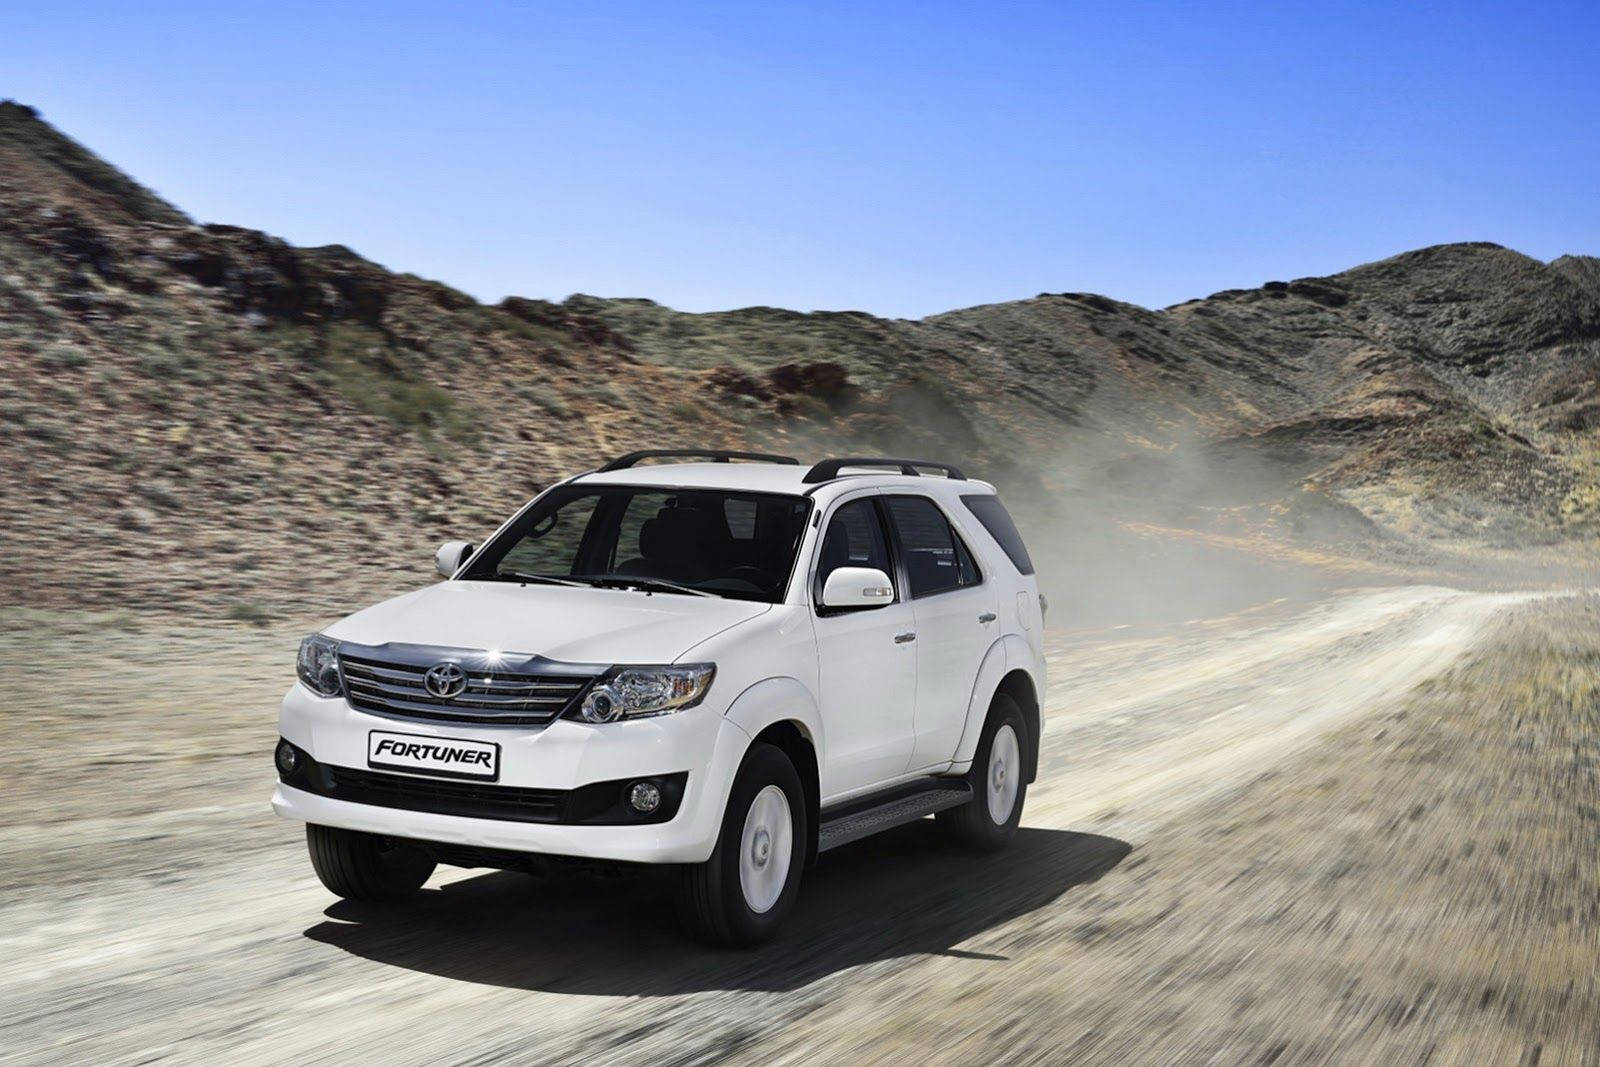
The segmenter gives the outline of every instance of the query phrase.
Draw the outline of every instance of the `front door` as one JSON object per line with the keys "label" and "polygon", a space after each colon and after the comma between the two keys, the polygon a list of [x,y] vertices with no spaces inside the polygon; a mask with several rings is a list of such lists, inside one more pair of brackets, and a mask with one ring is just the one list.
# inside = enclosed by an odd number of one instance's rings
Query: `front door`
{"label": "front door", "polygon": [[[819,660],[819,691],[825,736],[820,773],[823,802],[890,780],[906,772],[914,742],[918,650],[912,606],[894,571],[881,511],[874,496],[863,496],[839,504],[828,517],[812,585],[813,610]],[[894,601],[882,606],[832,610],[820,605],[822,586],[831,570],[840,566],[872,567],[886,572],[897,587]]]}

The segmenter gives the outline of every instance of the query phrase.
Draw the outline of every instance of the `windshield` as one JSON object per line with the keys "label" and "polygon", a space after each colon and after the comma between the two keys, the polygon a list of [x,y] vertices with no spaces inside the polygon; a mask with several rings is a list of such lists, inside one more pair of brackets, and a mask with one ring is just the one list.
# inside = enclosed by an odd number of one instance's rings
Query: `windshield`
{"label": "windshield", "polygon": [[710,595],[772,603],[782,600],[812,503],[799,496],[709,489],[665,489],[653,487],[575,485],[556,489],[542,498],[485,548],[461,577],[467,580],[530,581],[639,588],[652,592]]}

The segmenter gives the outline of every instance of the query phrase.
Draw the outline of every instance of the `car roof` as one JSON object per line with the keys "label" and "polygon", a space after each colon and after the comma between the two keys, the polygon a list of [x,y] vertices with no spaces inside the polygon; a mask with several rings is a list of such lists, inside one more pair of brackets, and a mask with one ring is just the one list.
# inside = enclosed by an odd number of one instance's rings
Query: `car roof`
{"label": "car roof", "polygon": [[606,472],[592,472],[578,476],[571,481],[587,485],[621,485],[654,487],[723,489],[739,491],[822,495],[855,488],[880,486],[926,491],[958,487],[963,492],[993,493],[994,489],[988,483],[972,480],[953,480],[938,476],[911,476],[878,471],[859,474],[847,474],[821,483],[808,483],[803,480],[809,468],[802,465],[754,462],[702,462],[640,465]]}

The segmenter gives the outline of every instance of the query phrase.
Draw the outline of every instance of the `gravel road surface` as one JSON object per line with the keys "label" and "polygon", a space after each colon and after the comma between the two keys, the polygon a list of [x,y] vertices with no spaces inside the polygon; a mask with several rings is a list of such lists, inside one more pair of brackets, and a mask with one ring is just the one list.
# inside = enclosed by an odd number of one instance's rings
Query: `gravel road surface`
{"label": "gravel road surface", "polygon": [[[1041,771],[1016,842],[1001,855],[973,859],[950,850],[926,822],[828,854],[807,880],[798,914],[780,941],[749,953],[705,951],[677,933],[664,887],[650,879],[443,870],[413,903],[383,910],[335,902],[312,877],[298,827],[268,813],[276,700],[288,677],[297,631],[184,629],[91,617],[0,617],[0,668],[13,687],[0,814],[0,1063],[547,1062],[1141,1062],[1600,1063],[1600,894],[1600,600],[1588,595],[1487,594],[1402,586],[1348,592],[1311,606],[1284,605],[1160,630],[1075,633],[1056,639]],[[93,643],[92,664],[59,653]]]}

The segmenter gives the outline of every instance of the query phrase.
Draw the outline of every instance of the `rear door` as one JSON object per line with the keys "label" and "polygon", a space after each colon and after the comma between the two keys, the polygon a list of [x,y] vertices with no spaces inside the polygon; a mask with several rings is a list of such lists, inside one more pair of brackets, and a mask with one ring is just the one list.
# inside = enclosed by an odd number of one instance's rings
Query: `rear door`
{"label": "rear door", "polygon": [[[894,566],[881,510],[873,495],[845,500],[827,515],[811,587],[819,663],[819,695],[825,734],[820,775],[824,801],[890,780],[906,771],[913,749],[918,650],[914,640],[915,622],[911,605]],[[821,591],[828,574],[838,566],[872,567],[888,573],[897,590],[894,602],[878,607],[833,610],[821,606]]]}
{"label": "rear door", "polygon": [[961,739],[978,669],[1000,632],[997,619],[996,583],[986,580],[974,557],[937,503],[929,497],[908,494],[883,496],[903,579],[910,594],[916,631],[917,674],[914,747],[910,767],[915,771],[950,762]]}

